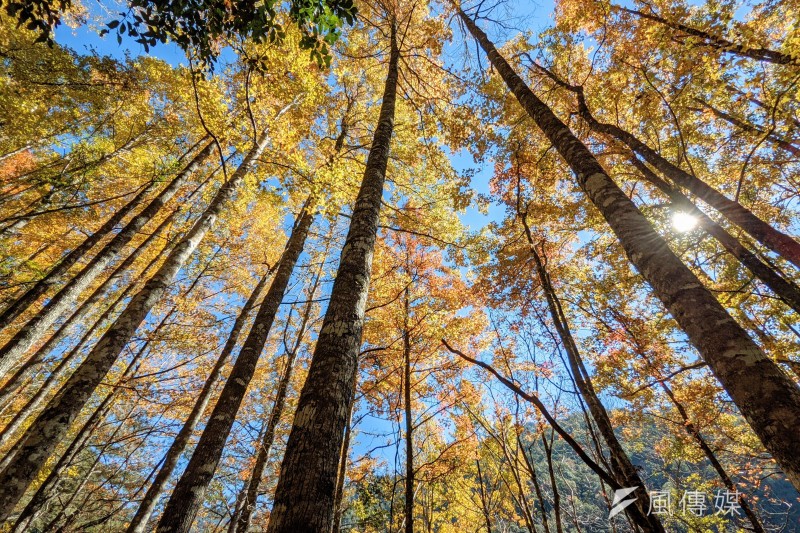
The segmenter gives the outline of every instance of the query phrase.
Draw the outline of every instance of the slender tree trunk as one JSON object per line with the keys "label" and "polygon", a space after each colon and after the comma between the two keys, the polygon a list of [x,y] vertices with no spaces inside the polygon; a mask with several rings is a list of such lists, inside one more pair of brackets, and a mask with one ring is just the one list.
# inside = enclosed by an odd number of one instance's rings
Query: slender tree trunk
{"label": "slender tree trunk", "polygon": [[721,226],[696,207],[689,198],[660,178],[642,162],[633,155],[630,162],[640,171],[645,179],[667,195],[674,204],[687,211],[699,220],[699,225],[718,241],[722,247],[779,297],[788,306],[800,314],[800,289],[791,281],[786,279],[768,265],[761,261],[754,253],[749,250],[735,237],[729,233]]}
{"label": "slender tree trunk", "polygon": [[481,509],[484,519],[487,533],[492,533],[493,529],[492,528],[491,514],[488,505],[487,491],[484,487],[484,483],[480,460],[479,457],[476,461],[479,487],[479,493],[481,504]]}
{"label": "slender tree trunk", "polygon": [[238,341],[240,335],[247,321],[248,316],[254,307],[272,273],[271,268],[259,281],[237,316],[220,355],[208,376],[194,404],[190,413],[161,462],[162,465],[147,491],[127,529],[127,533],[142,533],[147,530],[147,523],[180,458],[187,447],[197,425],[208,405],[219,377]]}
{"label": "slender tree trunk", "polygon": [[246,533],[249,528],[252,515],[255,509],[259,487],[274,440],[276,430],[284,411],[288,389],[294,365],[294,361],[302,343],[311,316],[314,300],[321,278],[325,261],[323,256],[320,267],[315,276],[308,291],[307,301],[303,310],[300,324],[294,344],[286,354],[285,366],[276,393],[276,397],[263,433],[257,453],[255,462],[249,478],[243,487],[237,500],[237,505],[229,529],[229,533]]}
{"label": "slender tree trunk", "polygon": [[[800,147],[799,147],[771,132],[766,132],[748,122],[716,108],[702,99],[696,98],[694,99],[705,108],[709,110],[717,117],[745,131],[762,136],[766,135],[766,139],[776,146],[796,157],[800,156]],[[704,109],[691,108],[690,109],[702,112]]]}
{"label": "slender tree trunk", "polygon": [[399,50],[397,45],[395,21],[392,21],[388,70],[379,117],[360,190],[352,214],[350,226],[324,320],[320,331],[307,378],[299,398],[292,429],[288,440],[267,533],[305,533],[329,531],[333,522],[335,488],[343,436],[353,398],[354,376],[356,372],[372,261],[394,120],[398,73]]}
{"label": "slender tree trunk", "polygon": [[800,389],[760,349],[686,266],[676,256],[623,191],[614,183],[591,153],[540,99],[536,97],[495,48],[486,35],[463,11],[459,10],[460,16],[523,107],[553,144],[575,173],[578,183],[612,228],[633,264],[648,282],[714,373],[759,438],[795,487],[800,489],[800,454],[796,454],[796,443],[800,441]]}
{"label": "slender tree trunk", "polygon": [[[0,329],[4,329],[11,325],[12,321],[35,303],[37,299],[60,281],[61,277],[104,237],[110,233],[130,212],[134,210],[151,191],[156,188],[156,183],[151,183],[141,189],[139,193],[130,201],[115,212],[103,225],[57,263],[43,278],[39,280],[16,300],[0,313]],[[5,373],[14,364],[5,353],[12,345],[10,340],[0,351],[0,373]]]}
{"label": "slender tree trunk", "polygon": [[553,463],[552,454],[552,447],[550,442],[549,444],[543,431],[541,437],[545,452],[548,469],[548,473],[553,494],[553,503],[556,527],[557,533],[563,533],[563,529],[561,513],[560,498],[560,492],[557,485]]}
{"label": "slender tree trunk", "polygon": [[788,235],[776,229],[736,201],[730,199],[703,181],[670,162],[634,135],[613,124],[599,122],[591,113],[586,103],[582,87],[571,86],[560,80],[544,68],[538,67],[558,83],[577,94],[580,114],[593,131],[611,136],[621,141],[679,186],[686,189],[712,207],[734,224],[742,229],[763,245],[794,265],[800,268],[800,243]]}
{"label": "slender tree trunk", "polygon": [[144,240],[112,273],[78,308],[37,351],[35,356],[26,361],[8,381],[4,384],[0,393],[0,405],[3,405],[10,395],[14,393],[36,369],[43,362],[44,358],[68,336],[73,326],[80,323],[105,294],[106,290],[110,287],[126,273],[140,256],[170,225],[178,211],[174,212],[164,219],[155,231]]}
{"label": "slender tree trunk", "polygon": [[724,53],[729,53],[752,59],[783,65],[789,65],[800,66],[800,58],[781,52],[765,48],[751,48],[745,45],[733,42],[723,38],[715,36],[707,32],[683,24],[670,21],[653,13],[648,13],[611,4],[611,9],[625,12],[663,25],[691,36],[701,38],[703,45],[716,49]]}
{"label": "slender tree trunk", "polygon": [[86,288],[92,283],[120,252],[152,218],[158,215],[163,206],[176,194],[190,176],[200,167],[210,154],[215,144],[209,142],[147,206],[137,215],[132,218],[119,233],[94,256],[79,273],[74,276],[47,304],[37,315],[28,321],[0,351],[0,374],[4,373],[21,358],[30,346],[43,336],[54,322],[64,314]]}
{"label": "slender tree trunk", "polygon": [[[74,363],[80,357],[83,348],[96,332],[115,311],[118,305],[128,297],[135,289],[139,281],[138,278],[117,296],[108,308],[96,319],[92,325],[81,337],[76,345],[66,354],[62,358],[34,394],[3,429],[0,433],[0,448],[4,447],[13,435],[43,403],[58,385]],[[150,270],[171,246],[168,242],[164,248],[145,268],[139,278],[144,278]],[[3,402],[10,402],[13,396],[16,383],[10,383],[1,390]],[[0,460],[0,471],[10,462],[12,457],[10,453]]]}
{"label": "slender tree trunk", "polygon": [[228,181],[224,183],[206,209],[173,250],[157,272],[131,300],[122,313],[102,337],[68,381],[62,390],[39,416],[22,438],[22,448],[16,458],[0,474],[0,521],[5,519],[15,506],[77,414],[113,364],[151,309],[161,298],[185,262],[215,223],[221,210],[244,180],[246,174],[253,162],[263,151],[269,139],[265,131]]}
{"label": "slender tree trunk", "polygon": [[184,472],[171,495],[157,528],[158,532],[188,532],[201,504],[223,451],[224,445],[245,395],[298,259],[302,252],[313,218],[311,202],[307,201],[295,223],[272,282],[254,320],[254,324],[244,343],[196,448]]}
{"label": "slender tree trunk", "polygon": [[[65,472],[72,464],[79,453],[85,446],[94,431],[110,410],[119,394],[123,389],[117,386],[101,401],[81,427],[61,457],[16,520],[12,529],[12,533],[23,533],[31,529],[32,523],[36,520],[50,500],[56,495],[60,483],[66,477]],[[149,345],[148,340],[137,352],[128,364],[117,385],[124,383],[136,372]],[[153,331],[154,336],[165,324],[167,319],[173,313],[168,313],[160,322]]]}
{"label": "slender tree trunk", "polygon": [[411,366],[411,350],[410,327],[409,323],[410,307],[409,287],[406,286],[404,292],[404,320],[403,343],[403,386],[405,421],[406,468],[405,483],[405,533],[414,533],[414,487],[415,483],[413,433],[413,416],[411,400],[412,385],[411,380],[412,375]]}
{"label": "slender tree trunk", "polygon": [[534,488],[538,502],[545,533],[550,533],[549,522],[546,509],[544,496],[534,463],[530,459],[519,434],[517,434],[517,442],[520,452],[523,456],[524,464],[529,475],[531,482],[534,486]]}
{"label": "slender tree trunk", "polygon": [[518,209],[518,216],[522,222],[533,260],[553,323],[566,353],[573,379],[591,414],[610,452],[612,471],[621,487],[638,487],[642,489],[633,505],[628,506],[625,511],[636,524],[646,531],[665,532],[664,528],[656,514],[649,513],[650,507],[649,494],[635,467],[616,436],[613,426],[606,410],[595,391],[579,350],[572,335],[567,319],[543,261],[538,251],[530,228],[527,222],[527,213]]}

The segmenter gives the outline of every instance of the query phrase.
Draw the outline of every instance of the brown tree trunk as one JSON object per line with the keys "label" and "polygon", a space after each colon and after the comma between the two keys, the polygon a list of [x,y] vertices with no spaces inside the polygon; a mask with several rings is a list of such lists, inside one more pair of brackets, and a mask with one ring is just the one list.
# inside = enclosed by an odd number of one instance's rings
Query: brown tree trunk
{"label": "brown tree trunk", "polygon": [[279,382],[274,403],[265,426],[265,430],[257,450],[256,459],[250,475],[240,492],[229,530],[230,533],[244,533],[248,531],[257,500],[258,491],[274,440],[276,430],[284,411],[288,389],[294,365],[294,361],[302,343],[305,332],[311,317],[315,295],[319,285],[325,260],[323,259],[309,289],[300,324],[295,341],[292,347],[286,354],[285,366]]}
{"label": "brown tree trunk", "polygon": [[209,142],[142,211],[131,219],[113,239],[109,242],[60,290],[48,302],[34,317],[30,319],[0,351],[0,373],[4,373],[21,358],[30,346],[45,334],[51,325],[64,314],[80,295],[92,283],[120,252],[153,217],[157,216],[163,206],[176,194],[186,181],[203,163],[211,153],[214,144]]}
{"label": "brown tree trunk", "polygon": [[736,259],[780,298],[788,306],[800,314],[800,289],[791,281],[786,279],[768,265],[762,262],[754,253],[749,250],[736,238],[695,206],[688,197],[664,181],[636,157],[632,156],[631,161],[647,181],[667,195],[673,203],[697,218],[699,225],[718,241],[723,248]]}
{"label": "brown tree trunk", "polygon": [[329,531],[332,525],[335,487],[343,436],[352,401],[372,260],[393,127],[398,75],[399,52],[394,21],[392,21],[388,70],[379,117],[360,190],[353,209],[350,226],[324,320],[318,338],[305,384],[300,395],[292,429],[288,440],[267,533],[316,533]]}
{"label": "brown tree trunk", "polygon": [[701,39],[703,45],[716,49],[724,53],[729,53],[752,59],[783,65],[791,65],[800,66],[800,58],[777,51],[765,48],[751,48],[745,45],[736,43],[709,33],[683,24],[670,21],[653,13],[648,13],[615,5],[611,5],[612,10],[619,10],[649,20],[659,23],[670,28]]}
{"label": "brown tree trunk", "polygon": [[231,177],[220,189],[190,230],[175,247],[156,273],[132,299],[114,323],[105,333],[62,389],[28,429],[22,438],[22,447],[16,457],[0,474],[0,521],[5,520],[45,462],[82,407],[102,380],[151,309],[161,298],[183,265],[209,230],[213,227],[221,210],[244,180],[246,174],[255,159],[261,154],[269,139],[264,132]]}
{"label": "brown tree trunk", "polygon": [[596,393],[570,329],[568,321],[551,281],[550,276],[539,253],[527,220],[527,211],[518,204],[516,213],[522,223],[530,251],[553,323],[566,353],[572,375],[579,392],[586,403],[604,441],[610,452],[611,469],[621,487],[638,487],[642,489],[633,505],[626,507],[626,514],[645,531],[665,532],[657,514],[649,514],[650,504],[649,494],[635,467],[616,436],[613,426],[606,410]]}
{"label": "brown tree trunk", "polygon": [[158,533],[175,532],[188,533],[195,518],[223,451],[224,445],[245,395],[298,259],[302,253],[308,232],[314,218],[311,203],[307,201],[295,223],[272,282],[254,320],[254,324],[244,343],[196,448],[184,472],[172,493],[157,528]]}
{"label": "brown tree trunk", "polygon": [[538,99],[500,54],[485,33],[460,9],[459,15],[523,107],[574,171],[579,185],[606,220],[620,241],[632,263],[648,282],[714,373],[761,441],[796,488],[800,489],[800,454],[796,454],[796,443],[800,441],[800,389],[760,349],[686,266],[676,256],[623,191],[614,183],[591,153],[542,101]]}

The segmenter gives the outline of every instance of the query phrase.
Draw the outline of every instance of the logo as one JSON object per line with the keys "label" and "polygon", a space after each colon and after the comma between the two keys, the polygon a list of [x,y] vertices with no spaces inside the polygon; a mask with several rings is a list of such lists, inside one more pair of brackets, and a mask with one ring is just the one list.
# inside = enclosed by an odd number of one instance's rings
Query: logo
{"label": "logo", "polygon": [[638,486],[634,487],[624,488],[615,491],[609,516],[609,520],[621,512],[627,507],[637,500],[637,496],[630,499],[624,499],[636,490],[637,490]]}

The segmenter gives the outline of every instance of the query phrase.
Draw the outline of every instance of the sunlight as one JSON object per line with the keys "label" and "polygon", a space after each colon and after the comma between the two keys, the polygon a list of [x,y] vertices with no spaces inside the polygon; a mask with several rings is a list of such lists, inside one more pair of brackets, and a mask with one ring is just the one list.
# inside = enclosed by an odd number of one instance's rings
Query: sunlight
{"label": "sunlight", "polygon": [[673,215],[672,220],[673,227],[679,232],[683,233],[688,232],[692,230],[696,227],[698,220],[695,216],[685,212],[678,212]]}

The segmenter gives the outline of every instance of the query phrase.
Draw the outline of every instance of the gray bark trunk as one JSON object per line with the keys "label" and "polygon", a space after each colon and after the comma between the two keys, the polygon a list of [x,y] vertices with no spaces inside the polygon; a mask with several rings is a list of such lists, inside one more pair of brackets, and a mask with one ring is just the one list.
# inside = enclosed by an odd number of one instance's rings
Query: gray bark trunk
{"label": "gray bark trunk", "polygon": [[276,430],[284,411],[288,388],[293,369],[294,361],[302,343],[305,332],[311,317],[315,295],[319,285],[324,263],[324,257],[320,263],[320,268],[313,280],[310,287],[295,341],[291,349],[286,354],[285,367],[279,382],[275,400],[268,419],[257,453],[255,462],[249,478],[243,487],[237,500],[237,505],[229,529],[229,533],[244,533],[248,531],[257,500],[259,486],[274,440]]}
{"label": "gray bark trunk", "polygon": [[0,475],[0,520],[5,520],[52,452],[55,446],[103,378],[154,305],[160,300],[185,262],[215,223],[220,212],[243,182],[246,174],[255,159],[261,154],[269,139],[267,135],[263,133],[229,180],[223,184],[211,202],[192,227],[171,252],[157,272],[131,300],[121,314],[106,332],[67,382],[57,397],[53,399],[23,436],[20,452]]}
{"label": "gray bark trunk", "polygon": [[352,400],[374,247],[393,127],[397,87],[399,54],[395,25],[392,21],[388,70],[379,117],[360,190],[354,206],[350,225],[325,317],[320,331],[307,378],[301,393],[281,468],[281,472],[267,529],[267,533],[317,533],[330,531],[333,519],[335,487],[344,431]]}
{"label": "gray bark trunk", "polygon": [[260,280],[252,292],[237,316],[220,355],[208,376],[195,402],[189,415],[170,446],[162,461],[162,465],[144,496],[132,520],[127,529],[127,533],[144,533],[147,529],[147,524],[166,485],[188,444],[201,417],[207,408],[216,384],[236,345],[249,315],[261,294],[272,272],[271,268]]}
{"label": "gray bark trunk", "polygon": [[800,489],[800,459],[796,443],[800,441],[800,389],[760,349],[686,266],[676,256],[623,191],[614,183],[591,153],[542,101],[538,99],[499,53],[487,37],[463,11],[459,10],[459,15],[487,54],[490,60],[523,107],[573,170],[579,185],[606,220],[620,241],[630,260],[646,280],[707,363],[759,438],[795,487]]}
{"label": "gray bark trunk", "polygon": [[675,205],[684,209],[697,218],[700,226],[719,242],[724,249],[734,257],[790,307],[800,314],[800,289],[791,281],[786,279],[768,265],[762,262],[754,253],[749,250],[735,237],[729,233],[721,226],[701,211],[682,193],[658,177],[643,163],[634,156],[630,160],[642,174],[644,178],[668,196]]}
{"label": "gray bark trunk", "polygon": [[206,426],[187,466],[171,495],[157,528],[159,533],[174,532],[188,533],[199,509],[222,454],[224,446],[255,370],[298,259],[302,253],[308,232],[314,218],[308,201],[295,223],[271,284],[255,318],[253,326],[244,343]]}
{"label": "gray bark trunk", "polygon": [[30,319],[0,351],[0,374],[7,372],[25,353],[32,344],[45,335],[50,326],[69,309],[84,290],[88,288],[118,254],[152,218],[156,216],[164,205],[173,198],[189,177],[200,167],[210,154],[215,144],[209,142],[148,205],[137,215],[133,217],[113,239],[109,242],[59,291],[49,301],[34,317]]}

